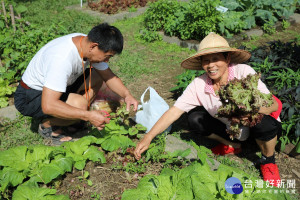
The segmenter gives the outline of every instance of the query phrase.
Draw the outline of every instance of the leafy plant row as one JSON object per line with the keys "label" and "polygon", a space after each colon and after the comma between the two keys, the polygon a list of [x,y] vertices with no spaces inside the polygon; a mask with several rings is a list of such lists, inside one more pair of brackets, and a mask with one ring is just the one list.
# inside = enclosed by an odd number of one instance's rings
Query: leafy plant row
{"label": "leafy plant row", "polygon": [[88,0],[88,7],[92,9],[93,10],[97,10],[104,13],[109,14],[114,14],[120,11],[120,10],[124,10],[123,11],[131,8],[135,8],[142,7],[146,6],[148,2],[153,2],[156,0],[102,0],[95,2],[91,0]]}
{"label": "leafy plant row", "polygon": [[[131,146],[135,146],[134,142],[128,137],[138,134],[141,130],[145,130],[145,127],[138,125],[127,128],[116,123],[117,119],[112,119],[112,122],[108,124],[103,132],[99,135],[98,130],[94,129],[90,134],[98,135],[98,137],[92,136],[86,136],[74,142],[64,142],[60,147],[55,147],[40,145],[28,147],[22,146],[11,148],[5,151],[0,152],[0,182],[1,184],[0,191],[3,197],[7,198],[11,195],[12,199],[51,199],[51,197],[58,199],[68,199],[67,197],[59,196],[53,196],[57,191],[52,189],[39,188],[40,185],[47,184],[60,177],[67,172],[71,172],[73,167],[79,170],[83,170],[88,160],[105,164],[106,160],[104,153],[101,149],[108,151],[115,151],[119,149],[126,149]],[[11,194],[9,193],[14,190],[16,190]]]}
{"label": "leafy plant row", "polygon": [[[142,32],[144,39],[150,41],[150,36],[155,39],[149,32],[158,31],[163,31],[166,35],[175,36],[185,40],[190,39],[200,40],[210,32],[216,32],[229,37],[246,29],[250,29],[258,25],[262,26],[266,24],[274,25],[279,19],[281,21],[289,19],[296,9],[296,5],[299,5],[299,0],[288,0],[276,1],[268,0],[264,1],[248,0],[193,0],[185,2],[174,0],[160,0],[150,5],[145,14],[144,19],[144,24],[145,28]],[[226,9],[222,11],[222,6]]]}
{"label": "leafy plant row", "polygon": [[[74,142],[66,142],[58,147],[39,145],[27,147],[23,146],[14,147],[0,153],[0,197],[4,198],[21,199],[70,199],[66,196],[60,195],[55,195],[57,190],[48,188],[54,181],[60,178],[67,172],[71,172],[73,168],[79,170],[83,170],[88,160],[95,162],[102,163],[106,163],[105,152],[115,152],[121,150],[124,155],[129,152],[131,155],[135,144],[131,139],[137,139],[138,134],[145,131],[147,129],[139,124],[133,126],[129,124],[128,119],[129,112],[125,110],[125,104],[114,113],[112,113],[112,119],[100,133],[97,129],[94,129],[86,136]],[[152,143],[149,149],[146,153],[146,158],[136,162],[131,162],[123,163],[124,165],[121,169],[131,172],[144,172],[145,165],[149,162],[157,162],[164,160],[166,164],[171,164],[178,160],[179,156],[183,158],[190,153],[190,149],[183,151],[177,151],[168,154],[164,152],[165,140],[164,136],[158,137],[156,141]],[[42,188],[43,184],[47,186]]]}
{"label": "leafy plant row", "polygon": [[141,179],[136,189],[126,190],[122,195],[122,200],[149,199],[153,200],[166,199],[183,199],[188,200],[197,199],[201,200],[214,199],[278,199],[290,199],[290,197],[284,193],[280,192],[274,194],[273,190],[278,190],[278,188],[268,188],[270,191],[267,196],[261,192],[263,189],[256,186],[249,188],[248,192],[243,191],[241,194],[231,194],[225,190],[225,182],[228,178],[235,177],[240,180],[244,189],[246,189],[245,185],[248,183],[254,183],[258,180],[241,170],[236,168],[220,164],[216,171],[212,171],[207,162],[215,163],[213,160],[208,159],[207,153],[211,151],[202,146],[197,146],[195,142],[193,146],[197,149],[199,160],[194,162],[189,166],[178,171],[174,171],[168,168],[163,169],[159,176],[151,175],[147,175]]}
{"label": "leafy plant row", "polygon": [[[105,158],[103,152],[99,151],[95,146],[90,145],[97,142],[97,138],[90,136],[89,137],[85,137],[75,142],[69,142],[59,147],[53,147],[41,145],[32,146],[32,147],[21,146],[9,149],[0,153],[0,179],[1,185],[0,190],[3,197],[7,198],[10,196],[9,191],[16,189],[12,195],[12,199],[44,199],[49,198],[57,191],[52,189],[39,188],[39,184],[48,184],[53,180],[63,175],[67,172],[71,172],[74,164],[74,167],[80,170],[84,168],[87,160],[97,161],[103,163],[105,162]],[[59,197],[62,199],[69,199],[65,197]]]}

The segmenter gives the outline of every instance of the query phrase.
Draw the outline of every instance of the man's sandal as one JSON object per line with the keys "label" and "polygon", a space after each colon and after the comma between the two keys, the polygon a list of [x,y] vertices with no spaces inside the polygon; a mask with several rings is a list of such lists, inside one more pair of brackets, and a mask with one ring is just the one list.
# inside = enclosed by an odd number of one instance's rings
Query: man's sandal
{"label": "man's sandal", "polygon": [[52,135],[53,132],[59,129],[59,127],[57,126],[48,127],[48,128],[45,127],[41,124],[40,124],[38,129],[38,133],[44,138],[47,139],[51,139],[52,144],[58,146],[64,142],[73,141],[73,139],[65,141],[61,141],[62,138],[68,137],[70,137],[63,134],[60,134],[57,136]]}

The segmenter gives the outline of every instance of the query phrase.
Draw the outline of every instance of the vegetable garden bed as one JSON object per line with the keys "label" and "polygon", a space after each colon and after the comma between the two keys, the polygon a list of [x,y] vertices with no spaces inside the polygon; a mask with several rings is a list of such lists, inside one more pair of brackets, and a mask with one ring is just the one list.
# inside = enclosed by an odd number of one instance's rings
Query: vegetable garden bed
{"label": "vegetable garden bed", "polygon": [[[21,162],[27,159],[19,157],[23,154],[15,152],[14,156],[5,156],[6,158],[1,157],[1,185],[2,191],[6,186],[7,180],[14,180],[13,185],[9,185],[5,195],[1,194],[1,198],[11,197],[16,188],[16,183],[22,176],[26,176],[23,182],[28,182],[28,180],[36,175],[43,178],[38,184],[41,189],[35,189],[35,191],[40,191],[40,195],[47,196],[48,199],[66,199],[64,196],[56,197],[55,194],[60,195],[67,195],[72,199],[121,199],[122,194],[126,195],[141,191],[146,180],[151,180],[149,191],[158,190],[165,190],[158,187],[157,182],[164,181],[161,177],[173,177],[178,175],[181,170],[188,172],[187,165],[200,167],[203,163],[191,165],[189,161],[182,159],[177,160],[175,156],[160,158],[161,154],[165,156],[168,154],[162,152],[163,140],[157,140],[157,142],[161,142],[155,156],[144,155],[145,164],[135,162],[130,154],[107,143],[102,147],[99,140],[92,139],[92,141],[99,141],[90,145],[82,141],[77,141],[76,146],[84,146],[84,152],[90,152],[90,159],[95,161],[85,160],[84,168],[82,170],[83,161],[77,160],[76,166],[74,159],[70,168],[70,163],[64,162],[67,167],[66,173],[56,170],[55,165],[59,163],[58,160],[68,160],[66,155],[66,150],[58,150],[52,151],[53,149],[39,146],[39,150],[27,150],[28,155],[34,155],[34,151],[40,151],[38,155],[42,155],[42,148],[49,149],[45,152],[52,152],[46,160],[41,161],[37,161],[21,173],[7,168],[3,174],[4,169],[8,162],[2,162],[6,159],[11,159],[13,167],[21,167]],[[135,20],[119,22],[115,25],[124,31],[126,46],[125,57],[129,57],[131,61],[139,65],[132,65],[141,71],[158,66],[157,70],[160,70],[158,74],[154,74],[146,72],[147,76],[143,78],[143,74],[135,74],[136,81],[132,84],[132,74],[125,73],[132,70],[117,67],[122,65],[130,67],[129,61],[121,57],[112,61],[112,66],[126,82],[128,87],[137,99],[148,85],[152,85],[170,105],[174,102],[170,88],[175,86],[174,75],[180,75],[182,71],[178,64],[183,58],[187,57],[187,51],[176,47],[159,42],[152,44],[145,44],[133,36],[139,32],[141,20]],[[209,157],[216,159],[223,164],[229,165],[235,167],[231,171],[238,169],[242,169],[255,178],[259,177],[258,171],[252,166],[250,161],[254,161],[257,156],[257,150],[254,143],[249,142],[240,156],[231,156],[219,157],[213,156],[208,153]],[[296,180],[296,193],[300,193],[299,171],[300,161],[280,152],[275,154],[282,180]],[[208,141],[191,133],[186,130],[186,124],[184,117],[174,124],[172,135],[176,135],[181,139],[187,141],[193,140],[199,145],[207,146]],[[25,140],[24,135],[28,133],[23,133],[24,127],[29,130],[31,121],[27,120],[26,124],[20,128],[21,132],[19,139],[15,140],[12,133],[15,132],[14,126],[18,126],[19,122],[15,121],[3,127],[1,123],[1,140],[14,141],[14,145],[18,146]],[[33,37],[29,40],[23,39],[31,44],[40,43],[36,41],[34,35],[43,37],[47,40],[58,35],[46,35],[49,33],[64,34],[65,28],[56,29],[57,22],[49,31],[44,31],[42,34],[34,29],[28,28]],[[215,195],[220,194],[223,196],[230,195],[225,192],[223,187],[211,192]],[[19,195],[32,195],[32,191],[28,192],[28,188],[24,187],[19,190]],[[163,175],[158,176],[148,175],[149,174],[159,175],[162,168],[171,168],[173,172],[164,169]],[[12,64],[19,62],[22,57],[14,57],[10,60],[13,60]],[[187,190],[188,194],[192,189],[193,195],[198,195],[191,185],[187,185],[191,190]],[[271,41],[267,38],[260,38],[255,46],[260,46],[263,39]],[[100,155],[103,153],[107,163],[102,163]],[[131,138],[134,143],[139,139],[135,136],[125,136]],[[149,59],[149,63],[145,64],[136,58],[140,57],[143,61]],[[267,62],[262,62],[267,70],[271,65]],[[259,57],[254,55],[254,58],[265,61],[266,57]],[[14,41],[8,36],[6,41],[11,42],[20,41],[16,39]],[[281,39],[290,34],[287,31],[284,36],[275,36]],[[68,144],[65,144],[68,151],[72,149]],[[59,173],[54,179],[50,180],[49,176],[53,177]],[[92,152],[97,152],[96,156],[92,156]],[[291,194],[292,197],[299,198],[299,196]],[[205,174],[216,174],[213,171]],[[260,54],[258,50],[257,56],[266,54]],[[138,68],[144,64],[145,68]],[[107,151],[110,147],[114,151]],[[45,167],[47,163],[53,165]],[[43,9],[43,4],[38,8]],[[43,10],[39,10],[39,13],[43,13]],[[12,158],[20,158],[15,161]],[[39,165],[42,168],[34,168]],[[127,189],[134,189],[128,191],[124,193]],[[148,194],[154,196],[158,193],[150,194]],[[30,50],[28,55],[33,54]],[[130,144],[130,142],[125,142],[126,145]],[[89,16],[87,21],[92,19]],[[295,32],[299,34],[299,29]],[[147,58],[142,56],[147,54]],[[76,156],[78,160],[81,156]],[[43,169],[48,173],[43,173]],[[203,179],[198,179],[200,183]],[[48,184],[43,184],[45,180]],[[280,195],[274,198],[278,199]],[[51,10],[48,5],[47,9]],[[147,157],[150,159],[146,162]],[[15,54],[7,54],[10,56]],[[124,137],[120,137],[127,141]],[[222,177],[221,181],[225,181]],[[142,180],[143,183],[138,183]],[[290,98],[288,94],[286,96]]]}

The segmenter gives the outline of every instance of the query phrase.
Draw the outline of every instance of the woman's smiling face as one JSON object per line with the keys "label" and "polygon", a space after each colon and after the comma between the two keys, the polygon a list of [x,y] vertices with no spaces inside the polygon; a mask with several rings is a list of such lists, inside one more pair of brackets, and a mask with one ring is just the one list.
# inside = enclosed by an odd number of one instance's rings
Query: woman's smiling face
{"label": "woman's smiling face", "polygon": [[228,73],[228,66],[230,62],[230,54],[228,54],[227,58],[225,58],[223,53],[213,53],[215,54],[211,54],[205,55],[201,57],[202,61],[202,65],[203,69],[207,72],[208,76],[215,82],[217,81],[217,82],[221,80],[224,75],[224,74]]}

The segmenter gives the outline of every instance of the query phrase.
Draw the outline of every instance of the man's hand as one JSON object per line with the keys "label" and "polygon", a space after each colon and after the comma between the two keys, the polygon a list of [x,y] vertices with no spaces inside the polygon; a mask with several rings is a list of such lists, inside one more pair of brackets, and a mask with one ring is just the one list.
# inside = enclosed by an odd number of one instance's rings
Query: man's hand
{"label": "man's hand", "polygon": [[141,141],[140,141],[135,149],[134,154],[135,157],[138,161],[141,157],[141,154],[146,150],[148,149],[150,144],[152,140],[152,139],[147,133]]}
{"label": "man's hand", "polygon": [[138,103],[138,102],[132,95],[128,95],[124,98],[126,105],[126,110],[129,111],[130,111],[130,106],[133,105],[134,111],[137,111]]}
{"label": "man's hand", "polygon": [[93,110],[88,112],[90,113],[90,114],[88,119],[92,125],[94,125],[98,130],[102,130],[105,126],[105,124],[109,123],[110,119],[105,117],[102,112],[103,111]]}

